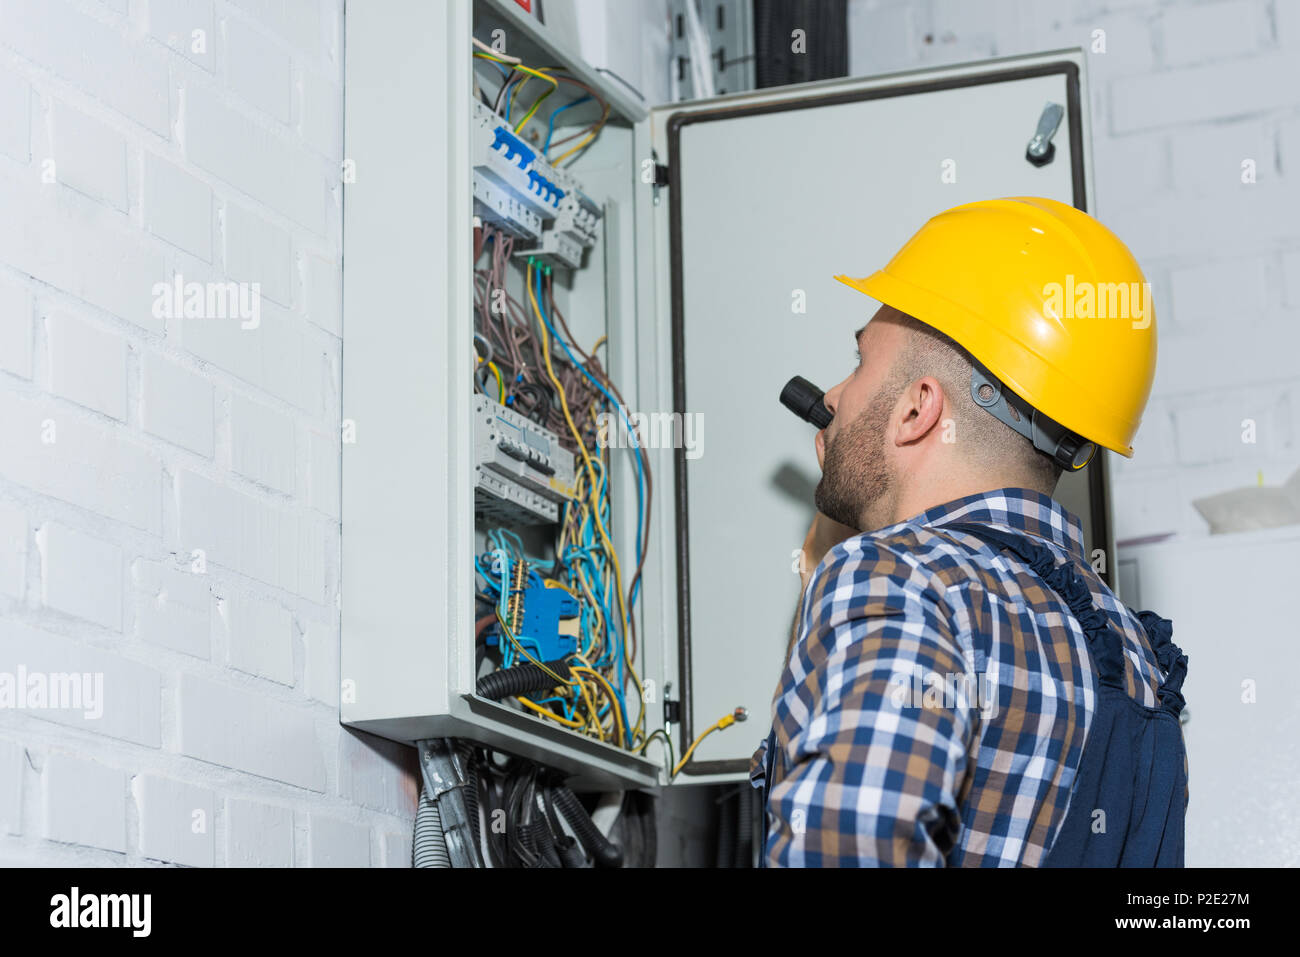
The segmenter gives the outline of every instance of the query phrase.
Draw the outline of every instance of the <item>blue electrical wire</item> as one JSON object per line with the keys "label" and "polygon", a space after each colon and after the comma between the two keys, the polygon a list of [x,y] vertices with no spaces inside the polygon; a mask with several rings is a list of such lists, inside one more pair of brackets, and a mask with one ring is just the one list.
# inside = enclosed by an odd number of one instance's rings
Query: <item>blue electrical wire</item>
{"label": "blue electrical wire", "polygon": [[543,157],[547,154],[549,150],[554,131],[555,118],[562,112],[574,106],[579,105],[592,99],[591,95],[585,95],[580,98],[569,103],[553,111],[550,117],[548,125],[548,133],[543,145],[542,150]]}

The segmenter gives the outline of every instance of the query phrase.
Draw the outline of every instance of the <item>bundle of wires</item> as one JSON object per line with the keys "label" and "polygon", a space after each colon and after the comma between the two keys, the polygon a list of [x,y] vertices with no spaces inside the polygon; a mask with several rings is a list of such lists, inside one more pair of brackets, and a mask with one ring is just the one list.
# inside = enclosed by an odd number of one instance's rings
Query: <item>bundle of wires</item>
{"label": "bundle of wires", "polygon": [[[528,259],[524,295],[518,299],[506,290],[515,239],[504,231],[485,223],[475,227],[475,380],[480,390],[550,430],[579,460],[574,496],[565,506],[553,559],[530,559],[517,535],[502,529],[488,533],[488,548],[477,560],[484,600],[493,610],[478,621],[479,638],[496,633],[501,669],[530,664],[555,683],[543,693],[515,700],[544,719],[641,754],[659,737],[666,746],[672,776],[679,772],[704,737],[735,722],[736,716],[725,716],[695,739],[677,761],[668,734],[662,729],[646,735],[643,687],[633,663],[637,658],[635,612],[646,555],[653,485],[649,459],[631,422],[624,399],[596,357],[603,335],[587,353],[577,342],[555,300],[550,267]],[[598,91],[557,68],[532,68],[475,40],[475,56],[494,64],[503,78],[491,108],[520,134],[562,82],[580,89],[584,94],[551,112],[541,151],[551,166],[577,159],[596,138],[608,119],[610,106]],[[512,631],[512,604],[529,587],[564,588],[580,607],[577,649],[564,660],[565,674],[538,659]],[[629,440],[636,474],[636,569],[627,583],[611,534],[611,456],[602,428],[612,420]],[[594,100],[601,108],[599,117],[580,131],[555,140],[557,118],[566,111]],[[547,85],[521,116],[515,102],[534,79]],[[635,722],[626,696],[634,692],[637,698]],[[557,156],[552,152],[577,141]]]}
{"label": "bundle of wires", "polygon": [[[510,235],[490,225],[481,226],[480,251],[486,254],[487,264],[475,271],[476,346],[476,379],[482,392],[510,407],[558,435],[561,445],[576,454],[578,443],[567,427],[554,383],[547,374],[536,326],[524,304],[505,289],[515,240]],[[597,438],[597,401],[603,397],[591,380],[566,360],[555,365],[559,386],[568,398],[583,441],[592,442]],[[587,355],[585,366],[596,381],[608,381],[597,358]],[[557,319],[564,326],[563,316]]]}
{"label": "bundle of wires", "polygon": [[[479,273],[479,368],[493,366],[493,379],[481,374],[478,381],[485,392],[506,392],[506,400],[554,431],[579,458],[574,496],[565,506],[553,559],[530,558],[517,535],[503,529],[488,532],[488,549],[476,560],[485,599],[493,606],[492,615],[480,619],[480,633],[497,635],[501,669],[525,663],[546,667],[512,632],[511,602],[524,587],[564,588],[579,604],[577,651],[568,658],[569,675],[546,669],[555,682],[547,694],[517,699],[526,709],[572,729],[626,749],[645,749],[645,712],[641,683],[636,668],[635,605],[646,555],[646,531],[650,517],[651,477],[648,456],[637,440],[623,399],[595,357],[579,348],[557,306],[549,270],[529,260],[526,271],[526,298],[535,322],[525,325],[517,300],[504,292],[510,239],[488,228],[494,261]],[[624,582],[622,565],[609,531],[613,518],[610,482],[610,449],[595,429],[598,414],[616,415],[630,438],[637,478],[636,569],[630,582]],[[499,317],[486,304],[494,300],[508,305]],[[635,721],[627,697],[636,693]]]}
{"label": "bundle of wires", "polygon": [[656,854],[655,797],[638,791],[627,791],[609,836],[598,827],[581,799],[563,783],[560,775],[524,759],[508,756],[464,742],[461,747],[468,781],[467,803],[472,803],[471,822],[484,859],[492,868],[583,868],[654,867]]}
{"label": "bundle of wires", "polygon": [[[591,579],[580,565],[572,577],[584,586],[581,593],[555,578],[544,577],[536,570],[548,563],[528,558],[517,535],[509,530],[497,529],[487,532],[489,549],[477,559],[477,570],[483,581],[483,597],[494,606],[488,621],[480,619],[482,639],[494,632],[498,636],[499,669],[512,669],[526,662],[540,668],[554,683],[546,693],[532,697],[516,695],[516,700],[526,709],[572,729],[623,748],[631,748],[627,705],[621,681],[616,686],[617,672],[611,667],[612,649],[606,645],[605,622],[609,619],[611,602],[605,592],[608,576],[597,572]],[[549,663],[541,661],[516,632],[519,621],[516,604],[527,587],[561,588],[579,602],[579,647],[565,659],[567,674],[561,674]],[[595,570],[602,564],[598,559],[589,562]]]}
{"label": "bundle of wires", "polygon": [[[548,84],[513,126],[515,133],[522,133],[543,102],[555,92],[561,82],[578,88],[584,94],[552,111],[548,121],[548,131],[542,146],[542,154],[550,165],[558,167],[564,161],[574,162],[597,137],[609,118],[610,105],[598,91],[558,67],[533,68],[474,39],[475,57],[494,64],[502,76],[502,81],[491,107],[509,124],[513,115],[519,116],[514,104],[521,93],[535,78]],[[600,116],[578,132],[554,140],[556,118],[565,111],[594,100],[601,108]],[[551,151],[576,140],[575,145],[553,157]]]}

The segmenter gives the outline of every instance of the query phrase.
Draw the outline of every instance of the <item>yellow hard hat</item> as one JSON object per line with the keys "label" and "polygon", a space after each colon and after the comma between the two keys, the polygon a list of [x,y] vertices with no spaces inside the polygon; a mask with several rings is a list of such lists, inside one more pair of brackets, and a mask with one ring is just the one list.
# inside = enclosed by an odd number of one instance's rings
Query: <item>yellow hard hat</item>
{"label": "yellow hard hat", "polygon": [[[882,269],[865,278],[834,277],[869,296],[939,330],[957,342],[1023,402],[1076,435],[1128,457],[1152,386],[1156,360],[1156,326],[1149,285],[1132,254],[1110,230],[1087,214],[1061,202],[1039,197],[1016,197],[970,203],[942,212],[928,221]],[[1004,420],[1021,430],[1014,409]]]}

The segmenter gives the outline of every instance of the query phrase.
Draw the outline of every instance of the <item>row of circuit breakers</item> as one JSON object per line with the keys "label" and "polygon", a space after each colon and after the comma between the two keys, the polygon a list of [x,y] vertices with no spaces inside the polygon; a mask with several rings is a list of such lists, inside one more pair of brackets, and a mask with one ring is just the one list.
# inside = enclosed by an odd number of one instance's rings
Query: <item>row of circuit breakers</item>
{"label": "row of circuit breakers", "polygon": [[[475,100],[472,127],[474,213],[480,220],[510,233],[516,240],[515,257],[532,257],[555,268],[580,269],[585,250],[594,246],[603,210],[583,192],[572,174],[552,166],[485,105]],[[562,504],[575,495],[575,455],[562,447],[556,435],[519,413],[481,394],[475,396],[474,414],[476,509],[486,517],[507,524],[530,525],[558,523]]]}
{"label": "row of circuit breakers", "polygon": [[476,99],[472,122],[474,215],[511,233],[525,248],[516,251],[516,256],[531,256],[554,267],[581,268],[583,252],[595,244],[597,227],[603,215],[600,207],[582,192],[576,179],[566,171],[550,166],[538,152],[526,143],[494,112]]}

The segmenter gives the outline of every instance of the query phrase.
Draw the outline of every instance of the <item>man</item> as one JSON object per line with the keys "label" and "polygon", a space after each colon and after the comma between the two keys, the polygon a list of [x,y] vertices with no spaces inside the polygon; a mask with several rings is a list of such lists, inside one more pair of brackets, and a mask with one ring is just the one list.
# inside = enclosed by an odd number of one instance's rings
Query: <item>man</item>
{"label": "man", "polygon": [[818,511],[804,545],[803,595],[773,709],[773,732],[754,758],[751,779],[767,789],[768,866],[962,865],[1182,865],[1187,766],[1178,717],[1186,659],[1171,641],[1169,621],[1123,606],[1091,567],[1079,520],[1050,498],[1063,470],[1083,468],[1099,444],[1128,457],[1155,372],[1155,328],[1146,284],[1131,254],[1109,230],[1087,215],[1050,199],[1022,198],[967,204],[932,218],[884,269],[861,281],[836,277],[884,304],[856,337],[859,364],[824,400],[834,420],[814,441],[823,476],[815,494]]}

